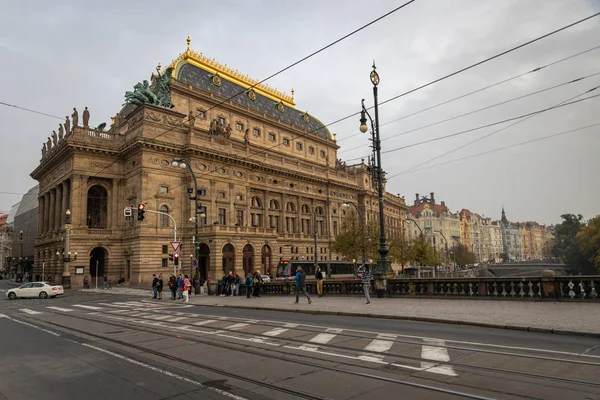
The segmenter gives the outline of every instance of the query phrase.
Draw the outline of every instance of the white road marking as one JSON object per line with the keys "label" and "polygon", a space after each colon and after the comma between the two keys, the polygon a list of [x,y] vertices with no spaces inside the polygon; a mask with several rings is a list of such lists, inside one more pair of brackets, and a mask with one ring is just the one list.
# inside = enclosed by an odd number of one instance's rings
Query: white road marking
{"label": "white road marking", "polygon": [[177,317],[167,320],[170,322],[174,322],[179,321],[185,319],[187,319],[187,317]]}
{"label": "white road marking", "polygon": [[155,320],[161,320],[171,317],[168,315],[158,315],[154,316],[151,316],[149,317]]}
{"label": "white road marking", "polygon": [[9,318],[10,319],[7,315],[1,314],[0,313],[0,318]]}
{"label": "white road marking", "polygon": [[289,330],[290,329],[284,328],[275,328],[271,330],[264,333],[263,334],[263,335],[273,337],[277,336]]}
{"label": "white road marking", "polygon": [[61,335],[57,333],[40,327],[36,325],[32,324],[12,318],[2,314],[0,314],[0,317],[3,317],[8,319],[14,322],[18,323],[34,328],[53,335],[56,336],[60,337]]}
{"label": "white road marking", "polygon": [[49,306],[51,307],[46,307],[46,308],[58,311],[65,312],[70,312],[74,311],[74,310],[66,308],[57,307],[53,306]]}
{"label": "white road marking", "polygon": [[342,333],[343,329],[335,328],[328,328],[327,327],[326,332],[331,333],[335,333],[337,334]]}
{"label": "white road marking", "polygon": [[364,348],[366,351],[377,352],[381,353],[386,352],[392,347],[394,343],[395,335],[389,335],[381,334],[377,336],[377,339],[375,339]]}
{"label": "white road marking", "polygon": [[226,327],[223,329],[232,330],[238,330],[246,327],[250,325],[246,323],[238,323]]}
{"label": "white road marking", "polygon": [[121,355],[95,346],[85,343],[80,343],[81,345],[115,357],[133,364],[140,366],[176,379],[181,380],[201,388],[212,391],[229,398],[237,400],[248,400],[245,398],[220,389],[208,386],[183,376],[150,365]]}
{"label": "white road marking", "polygon": [[451,376],[457,376],[452,366],[446,365],[437,365],[441,362],[442,363],[450,361],[450,357],[446,348],[437,346],[445,346],[445,342],[442,340],[425,340],[425,342],[435,344],[436,346],[422,345],[421,357],[422,359],[436,361],[436,363],[432,363],[424,361],[421,362],[422,369],[439,374]]}
{"label": "white road marking", "polygon": [[[298,327],[298,324],[288,323],[287,323],[282,326],[288,328],[293,328]],[[270,322],[276,322],[274,321],[267,321]]]}
{"label": "white road marking", "polygon": [[0,289],[0,292],[6,292],[6,290],[4,289]]}
{"label": "white road marking", "polygon": [[308,341],[312,343],[326,344],[332,340],[336,335],[337,334],[324,333],[320,333]]}
{"label": "white road marking", "polygon": [[20,309],[20,311],[24,312],[31,315],[38,315],[43,313],[36,311],[30,309],[26,309],[26,308],[24,309]]}
{"label": "white road marking", "polygon": [[80,305],[76,304],[72,306],[86,309],[97,310],[104,310],[100,307],[91,306],[85,305]]}
{"label": "white road marking", "polygon": [[215,320],[203,320],[205,321],[201,321],[194,323],[193,324],[193,325],[198,326],[209,324],[217,321]]}

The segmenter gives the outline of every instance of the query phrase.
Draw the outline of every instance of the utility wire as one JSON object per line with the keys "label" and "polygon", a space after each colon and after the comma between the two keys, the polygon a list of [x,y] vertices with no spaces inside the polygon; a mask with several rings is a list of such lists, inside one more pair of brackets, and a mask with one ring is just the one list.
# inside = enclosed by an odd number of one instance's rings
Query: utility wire
{"label": "utility wire", "polygon": [[[454,120],[470,115],[487,110],[519,100],[554,89],[581,81],[595,76],[600,75],[600,71],[590,75],[578,78],[536,91],[510,99],[465,113],[461,114],[442,120],[425,125],[406,131],[383,138],[380,140],[382,141],[396,137],[402,136],[407,134]],[[344,150],[341,153],[365,147],[364,144]]]}
{"label": "utility wire", "polygon": [[[529,116],[538,114],[559,108],[571,105],[589,100],[600,96],[600,94],[590,96],[585,98],[554,106],[543,109],[515,117],[508,118],[503,120],[488,124],[469,129],[443,136],[415,143],[384,151],[381,152],[381,154],[389,153],[418,146],[425,144],[458,136],[481,129],[524,118]],[[348,161],[357,160],[366,157],[360,157],[347,160]]]}
{"label": "utility wire", "polygon": [[[579,20],[555,30],[531,40],[492,56],[478,62],[437,79],[381,102],[379,105],[385,104],[432,85],[446,79],[483,64],[502,56],[519,49],[555,34],[591,19],[600,15],[600,11],[587,17]],[[354,113],[329,123],[317,129],[318,130],[338,123],[360,114],[360,111]],[[372,105],[369,110],[375,108]]]}
{"label": "utility wire", "polygon": [[[546,68],[585,54],[600,48],[600,45],[599,45],[583,51],[563,58],[528,71],[500,81],[487,86],[483,87],[462,95],[445,101],[425,108],[379,125],[384,126],[419,114],[464,98],[469,96],[522,77],[526,75],[534,73]],[[363,134],[360,132],[337,140],[339,142]]]}
{"label": "utility wire", "polygon": [[[244,93],[262,83],[282,73],[331,47],[383,19],[392,14],[400,10],[406,6],[417,0],[410,0],[379,17],[360,27],[338,39],[282,69],[272,74],[251,86],[250,88],[243,90],[228,98],[217,103],[205,111],[205,113],[219,106]],[[182,126],[189,121],[191,116],[184,118],[181,123],[164,131],[151,139],[153,141],[171,131]],[[97,172],[96,176],[113,165],[118,160],[115,160],[108,165]]]}
{"label": "utility wire", "polygon": [[[422,166],[468,146],[512,127],[518,124],[540,115],[541,114],[536,114],[528,117],[515,122],[507,126],[494,131],[487,134],[483,136],[468,142],[455,148],[443,153],[424,162],[423,162],[394,175],[395,176],[403,174]],[[563,101],[556,105],[560,105],[566,103],[584,95],[593,91],[600,87],[599,85],[584,92]]]}
{"label": "utility wire", "polygon": [[61,120],[64,118],[53,115],[42,112],[27,108],[16,105],[3,102],[0,102],[0,105],[5,105],[3,106],[11,107],[26,111],[37,114],[42,115]]}
{"label": "utility wire", "polygon": [[[404,171],[402,174],[406,174],[412,173],[434,168],[469,159],[474,158],[493,153],[513,148],[519,147],[524,145],[549,139],[568,134],[577,132],[594,127],[600,126],[600,122],[594,124],[546,136],[514,144],[475,154],[474,154],[457,159],[444,162],[413,170],[408,171]],[[401,175],[401,174],[395,174],[387,177],[388,180]]]}

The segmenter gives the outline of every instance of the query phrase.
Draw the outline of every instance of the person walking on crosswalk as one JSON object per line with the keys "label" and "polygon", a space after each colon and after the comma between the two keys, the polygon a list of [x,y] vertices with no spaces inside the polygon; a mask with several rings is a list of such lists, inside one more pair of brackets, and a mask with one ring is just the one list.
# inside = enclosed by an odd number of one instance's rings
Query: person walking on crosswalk
{"label": "person walking on crosswalk", "polygon": [[296,279],[296,299],[295,303],[299,303],[299,295],[301,291],[305,296],[306,296],[308,300],[308,304],[311,304],[311,300],[310,297],[306,291],[305,279],[306,277],[304,272],[301,266],[297,266]]}
{"label": "person walking on crosswalk", "polygon": [[370,305],[371,303],[369,293],[370,286],[371,280],[372,275],[368,265],[362,265],[359,269],[357,273],[362,274],[362,284],[365,297],[366,301],[366,305]]}
{"label": "person walking on crosswalk", "polygon": [[184,302],[189,302],[189,293],[191,289],[191,283],[189,278],[188,275],[186,275],[184,276],[183,287],[183,292]]}

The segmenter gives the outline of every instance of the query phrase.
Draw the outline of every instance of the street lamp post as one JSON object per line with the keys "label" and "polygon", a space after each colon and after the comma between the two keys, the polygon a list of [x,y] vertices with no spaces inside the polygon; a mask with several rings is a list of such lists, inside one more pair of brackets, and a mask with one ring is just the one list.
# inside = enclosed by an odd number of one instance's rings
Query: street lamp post
{"label": "street lamp post", "polygon": [[[193,197],[190,197],[190,200],[194,200],[195,204],[194,219],[195,224],[194,247],[194,254],[196,262],[198,262],[199,254],[198,227],[199,226],[198,221],[199,208],[198,195],[198,190],[197,179],[193,170],[190,162],[185,158],[173,158],[172,163],[172,167],[178,167],[182,169],[187,168],[191,174],[194,182],[194,193]],[[195,290],[197,294],[199,291],[199,271],[196,265],[195,272],[195,277],[196,285]]]}
{"label": "street lamp post", "polygon": [[366,256],[365,241],[365,237],[364,222],[362,214],[359,209],[357,205],[354,203],[346,201],[345,202],[344,200],[343,205],[347,207],[351,205],[355,208],[358,214],[360,222],[361,231],[361,235],[362,253],[361,265],[366,263]]}
{"label": "street lamp post", "polygon": [[437,230],[433,232],[435,233],[439,233],[442,237],[444,239],[445,243],[446,263],[448,260],[447,261],[448,255],[448,244],[447,239],[441,230]]}
{"label": "street lamp post", "polygon": [[375,63],[373,63],[373,69],[370,74],[370,79],[373,86],[373,90],[375,114],[375,120],[374,122],[364,105],[364,98],[362,101],[362,108],[360,122],[360,131],[365,134],[368,130],[366,117],[367,115],[371,123],[372,139],[376,157],[375,164],[372,169],[372,173],[376,183],[378,193],[379,209],[379,221],[380,235],[378,252],[381,255],[377,265],[374,269],[373,274],[375,284],[374,287],[377,297],[383,297],[386,290],[387,282],[387,278],[393,278],[393,273],[390,262],[387,257],[389,252],[387,244],[385,229],[383,189],[384,173],[381,162],[381,147],[378,112],[378,85],[380,81],[380,77],[376,71]]}
{"label": "street lamp post", "polygon": [[70,236],[71,212],[68,208],[65,213],[65,241],[64,248],[68,253],[69,257],[64,257],[63,253],[63,263],[62,284],[63,288],[67,289],[71,289],[71,279],[69,267],[70,257]]}

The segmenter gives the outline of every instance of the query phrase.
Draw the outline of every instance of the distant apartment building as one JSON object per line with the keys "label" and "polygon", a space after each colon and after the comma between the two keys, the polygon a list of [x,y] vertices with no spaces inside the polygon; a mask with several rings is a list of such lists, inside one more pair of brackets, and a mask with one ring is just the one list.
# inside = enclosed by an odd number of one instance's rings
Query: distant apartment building
{"label": "distant apartment building", "polygon": [[427,196],[420,197],[418,193],[412,206],[408,206],[409,218],[407,229],[411,240],[415,239],[422,233],[427,241],[438,251],[447,247],[452,248],[456,243],[460,241],[460,218],[458,213],[452,213],[443,200],[438,204],[435,200],[433,191],[428,199]]}
{"label": "distant apartment building", "polygon": [[503,252],[508,260],[513,261],[518,261],[523,259],[522,252],[522,237],[520,225],[517,223],[508,222],[504,208],[502,208],[502,216],[500,221],[503,245]]}

